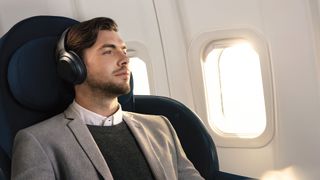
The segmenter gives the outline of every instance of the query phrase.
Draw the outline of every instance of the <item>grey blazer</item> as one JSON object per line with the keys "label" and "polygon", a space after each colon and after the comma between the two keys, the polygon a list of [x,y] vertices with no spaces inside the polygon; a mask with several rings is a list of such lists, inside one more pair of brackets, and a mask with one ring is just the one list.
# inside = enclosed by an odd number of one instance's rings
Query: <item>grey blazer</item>
{"label": "grey blazer", "polygon": [[[47,120],[22,130],[17,133],[14,143],[12,161],[12,179],[30,179],[34,180],[39,179],[56,179],[77,180],[86,179],[90,180],[101,179],[113,180],[112,174],[105,160],[86,125],[69,108],[65,112]],[[183,150],[176,134],[170,122],[164,117],[160,116],[138,114],[136,113],[124,112],[123,118],[139,144],[156,179],[161,180],[165,180],[188,179],[192,180],[203,179],[193,165],[187,158]]]}

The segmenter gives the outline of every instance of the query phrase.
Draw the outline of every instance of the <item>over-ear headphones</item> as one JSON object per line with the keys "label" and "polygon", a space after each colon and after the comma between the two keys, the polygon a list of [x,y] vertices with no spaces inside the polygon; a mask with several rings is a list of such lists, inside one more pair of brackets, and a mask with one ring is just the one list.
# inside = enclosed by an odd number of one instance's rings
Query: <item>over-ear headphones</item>
{"label": "over-ear headphones", "polygon": [[57,55],[57,71],[59,76],[63,79],[70,83],[75,84],[80,84],[85,80],[87,72],[86,69],[85,65],[81,58],[73,51],[67,50],[65,47],[66,39],[67,33],[68,35],[69,28],[67,28],[62,34],[58,42],[56,51]]}

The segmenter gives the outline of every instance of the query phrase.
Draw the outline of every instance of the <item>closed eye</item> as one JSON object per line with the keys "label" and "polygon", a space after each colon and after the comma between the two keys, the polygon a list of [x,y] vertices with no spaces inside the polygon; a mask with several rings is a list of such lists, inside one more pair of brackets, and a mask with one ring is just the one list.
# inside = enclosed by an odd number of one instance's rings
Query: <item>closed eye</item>
{"label": "closed eye", "polygon": [[112,50],[106,50],[105,52],[104,50],[102,54],[104,55],[105,54],[112,54]]}

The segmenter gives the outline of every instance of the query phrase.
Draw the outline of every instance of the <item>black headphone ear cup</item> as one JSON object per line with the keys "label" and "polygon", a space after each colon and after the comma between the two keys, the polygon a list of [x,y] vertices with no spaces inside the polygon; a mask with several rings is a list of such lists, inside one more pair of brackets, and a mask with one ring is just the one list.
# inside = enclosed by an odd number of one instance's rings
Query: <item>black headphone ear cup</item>
{"label": "black headphone ear cup", "polygon": [[82,60],[75,52],[71,51],[67,52],[66,51],[62,53],[61,53],[58,61],[57,68],[57,69],[59,76],[68,82],[74,84],[79,84],[83,82],[85,80],[86,76],[86,68],[84,63]]}
{"label": "black headphone ear cup", "polygon": [[70,83],[74,84],[78,84],[82,83],[85,79],[87,73],[85,65],[81,58],[73,51],[67,51],[65,48],[65,42],[67,34],[69,30],[69,28],[67,28],[62,34],[58,42],[56,50],[57,60],[57,71],[59,76],[63,79]]}

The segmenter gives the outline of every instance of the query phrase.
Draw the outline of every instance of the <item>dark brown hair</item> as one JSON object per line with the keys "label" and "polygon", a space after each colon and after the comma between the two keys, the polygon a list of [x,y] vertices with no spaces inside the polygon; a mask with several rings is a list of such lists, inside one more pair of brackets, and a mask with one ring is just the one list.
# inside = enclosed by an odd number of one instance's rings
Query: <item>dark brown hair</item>
{"label": "dark brown hair", "polygon": [[90,48],[96,41],[98,33],[101,30],[118,31],[118,27],[115,21],[110,18],[104,17],[98,17],[90,20],[85,21],[78,24],[73,25],[69,30],[67,36],[66,45],[66,49],[69,51],[73,51],[81,58],[83,58],[83,53],[84,49]]}

